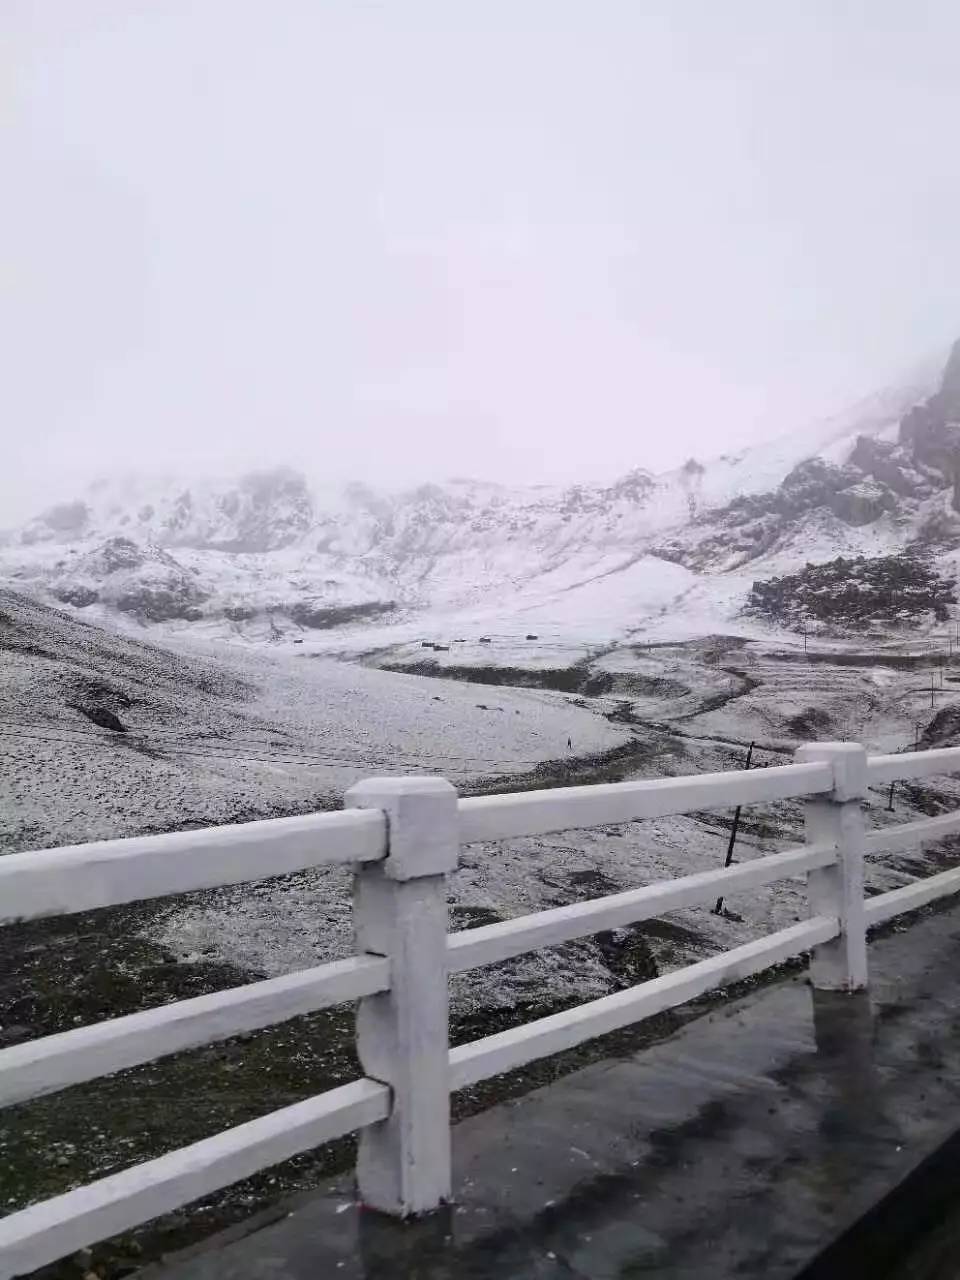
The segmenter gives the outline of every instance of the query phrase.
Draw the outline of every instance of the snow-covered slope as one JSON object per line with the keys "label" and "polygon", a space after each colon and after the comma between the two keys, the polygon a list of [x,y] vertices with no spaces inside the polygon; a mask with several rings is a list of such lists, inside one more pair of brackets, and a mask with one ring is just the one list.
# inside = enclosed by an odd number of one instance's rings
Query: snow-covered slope
{"label": "snow-covered slope", "polygon": [[156,645],[83,623],[79,618],[0,587],[0,852],[292,812],[339,804],[344,788],[372,773],[441,772],[457,781],[528,773],[543,761],[568,758],[572,741],[581,755],[609,751],[629,740],[628,731],[555,691],[496,689],[464,683],[439,687],[435,681],[324,660],[307,660],[293,652],[192,643]]}
{"label": "snow-covered slope", "polygon": [[330,648],[329,629],[347,626],[356,637],[390,624],[400,638],[425,627],[445,636],[459,629],[496,624],[601,642],[641,626],[692,597],[715,602],[724,617],[736,612],[751,578],[781,572],[816,557],[896,551],[933,533],[952,547],[960,543],[952,508],[952,487],[960,456],[950,424],[960,421],[960,343],[943,374],[928,369],[811,430],[656,476],[639,469],[606,486],[520,487],[456,480],[389,494],[356,484],[336,493],[316,491],[297,473],[283,467],[222,482],[128,476],[105,480],[8,534],[0,547],[0,575],[18,587],[77,609],[93,620],[110,617],[250,640],[299,640]]}

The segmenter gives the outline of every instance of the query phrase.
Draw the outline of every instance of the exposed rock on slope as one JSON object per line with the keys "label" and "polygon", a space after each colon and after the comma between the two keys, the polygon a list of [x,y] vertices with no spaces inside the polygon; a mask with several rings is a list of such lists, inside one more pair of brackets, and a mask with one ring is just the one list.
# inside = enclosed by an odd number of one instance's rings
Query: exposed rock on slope
{"label": "exposed rock on slope", "polygon": [[957,603],[954,578],[942,579],[930,566],[917,556],[903,556],[847,559],[840,557],[826,564],[809,564],[798,573],[754,583],[745,608],[746,613],[795,627],[803,626],[808,622],[843,628],[869,623],[895,625],[927,618],[946,621],[949,616],[949,607]]}
{"label": "exposed rock on slope", "polygon": [[195,577],[167,552],[155,546],[143,547],[130,538],[117,536],[109,539],[89,553],[76,559],[54,582],[51,592],[62,602],[81,608],[99,601],[149,622],[159,622],[173,619],[198,620],[202,615],[199,606],[208,596]]}
{"label": "exposed rock on slope", "polygon": [[[622,585],[622,627],[639,625],[633,582],[676,582],[678,596],[689,590],[683,573],[665,571],[664,561],[696,575],[725,573],[776,556],[776,571],[801,567],[813,541],[820,559],[919,545],[940,555],[954,532],[941,519],[960,471],[960,343],[941,374],[883,393],[805,435],[797,434],[739,453],[687,464],[663,476],[636,469],[612,484],[520,488],[458,479],[388,494],[355,484],[336,494],[314,494],[303,476],[282,467],[223,483],[129,478],[95,485],[79,499],[51,509],[0,543],[0,575],[78,608],[117,609],[147,622],[207,622],[273,640],[300,629],[341,625],[397,609],[399,617],[424,608],[450,610],[499,604],[524,612],[541,601],[559,602],[555,615],[588,614],[597,602],[597,584]],[[671,599],[645,589],[643,594],[665,610]]]}
{"label": "exposed rock on slope", "polygon": [[[935,393],[917,402],[879,434],[858,434],[840,461],[823,456],[807,457],[787,472],[775,489],[739,495],[725,505],[701,512],[689,525],[661,543],[659,551],[675,561],[700,571],[739,568],[770,553],[796,544],[799,552],[809,518],[836,520],[835,542],[842,548],[845,526],[851,530],[874,525],[886,517],[901,531],[896,538],[904,546],[917,539],[921,529],[940,518],[935,508],[926,511],[924,505],[950,495],[954,510],[960,510],[957,485],[960,478],[960,341],[954,346]],[[894,427],[896,439],[887,438]]]}

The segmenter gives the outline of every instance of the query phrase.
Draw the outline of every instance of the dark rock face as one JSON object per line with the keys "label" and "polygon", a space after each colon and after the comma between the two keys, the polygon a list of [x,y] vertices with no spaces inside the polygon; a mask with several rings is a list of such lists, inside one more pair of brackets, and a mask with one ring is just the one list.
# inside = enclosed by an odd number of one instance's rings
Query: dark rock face
{"label": "dark rock face", "polygon": [[849,465],[859,468],[862,472],[885,485],[894,493],[902,497],[912,498],[926,495],[932,487],[926,478],[914,468],[902,449],[895,442],[882,441],[866,436],[859,436],[849,461]]}
{"label": "dark rock face", "polygon": [[114,601],[115,607],[121,611],[133,614],[147,621],[158,622],[178,619],[197,622],[203,615],[197,605],[204,597],[189,580],[165,586],[136,588],[118,595]]}
{"label": "dark rock face", "polygon": [[810,622],[843,629],[870,623],[905,624],[930,615],[942,622],[949,618],[949,607],[957,603],[954,579],[941,577],[918,555],[838,558],[825,564],[809,564],[799,573],[754,583],[743,612],[799,628]]}
{"label": "dark rock face", "polygon": [[848,485],[857,483],[862,477],[854,468],[836,466],[816,456],[798,464],[783,480],[778,497],[780,509],[786,513],[802,511],[825,503],[828,498]]}
{"label": "dark rock face", "polygon": [[896,509],[896,499],[889,489],[885,486],[873,481],[865,481],[839,491],[834,496],[829,508],[837,517],[850,526],[860,526],[872,523],[883,514]]}
{"label": "dark rock face", "polygon": [[[897,442],[859,436],[847,462],[841,467],[817,456],[799,463],[774,491],[737,497],[725,506],[694,517],[694,527],[714,526],[714,531],[692,543],[688,538],[672,539],[653,553],[697,569],[719,563],[728,568],[741,566],[775,548],[809,512],[826,512],[850,527],[871,524],[885,514],[896,514],[911,504],[953,487],[953,509],[960,514],[960,340],[954,344],[937,392],[902,416]],[[916,547],[957,546],[955,529],[930,529],[916,540]]]}
{"label": "dark rock face", "polygon": [[636,469],[620,479],[607,489],[606,493],[611,500],[624,499],[637,504],[643,503],[655,485],[654,479],[650,473],[641,469]]}
{"label": "dark rock face", "polygon": [[108,573],[123,569],[140,568],[146,561],[147,557],[143,549],[134,540],[121,536],[108,539],[102,546],[99,552],[103,572]]}
{"label": "dark rock face", "polygon": [[940,388],[935,394],[909,411],[901,421],[899,437],[901,445],[909,449],[915,462],[933,469],[940,473],[946,483],[954,486],[953,503],[954,509],[960,511],[960,339],[953,346],[944,372]]}
{"label": "dark rock face", "polygon": [[55,589],[53,593],[58,600],[78,608],[83,608],[95,603],[99,600],[99,593],[95,590],[81,584],[67,585]]}
{"label": "dark rock face", "polygon": [[68,698],[67,705],[78,711],[94,724],[118,733],[126,733],[127,729],[117,714],[118,710],[128,709],[133,705],[130,696],[120,688],[102,679],[81,676],[76,679],[72,698]]}
{"label": "dark rock face", "polygon": [[[655,549],[652,553],[697,570],[712,566],[737,568],[773,550],[797,528],[800,521],[810,513],[825,512],[852,528],[871,524],[886,514],[897,516],[914,503],[953,487],[953,509],[960,514],[960,340],[954,344],[937,393],[902,416],[897,442],[860,436],[844,466],[816,457],[798,463],[774,491],[737,497],[725,506],[696,515],[691,506],[692,528],[713,527],[701,537],[676,536]],[[947,549],[960,545],[958,530],[932,518],[913,544],[917,550]]]}
{"label": "dark rock face", "polygon": [[79,710],[91,721],[101,727],[117,732],[123,733],[127,732],[126,726],[122,723],[117,715],[105,707],[97,705],[89,707],[80,707]]}
{"label": "dark rock face", "polygon": [[354,605],[322,607],[308,604],[294,604],[289,611],[291,619],[300,626],[316,629],[327,629],[348,623],[362,618],[373,617],[390,612],[396,607],[394,600],[384,602],[371,602]]}
{"label": "dark rock face", "polygon": [[960,418],[960,339],[957,339],[953,345],[942,379],[940,394],[943,399],[947,412],[953,417]]}
{"label": "dark rock face", "polygon": [[197,581],[194,573],[188,571],[168,553],[154,546],[145,547],[127,536],[114,536],[75,562],[52,589],[57,598],[65,603],[81,608],[99,601],[150,622],[178,619],[197,621],[202,615],[199,606],[208,596]]}
{"label": "dark rock face", "polygon": [[949,551],[960,547],[960,517],[944,510],[937,510],[928,517],[920,528],[914,541],[907,550],[917,550],[922,554]]}
{"label": "dark rock face", "polygon": [[826,510],[847,525],[856,526],[871,523],[885,513],[897,509],[897,494],[884,481],[864,474],[864,469],[856,465],[838,466],[816,456],[801,462],[785,478],[777,490],[765,494],[741,496],[720,510],[708,512],[700,521],[720,524],[724,532],[702,546],[708,560],[726,550],[749,560],[770,550],[792,522],[815,510]]}

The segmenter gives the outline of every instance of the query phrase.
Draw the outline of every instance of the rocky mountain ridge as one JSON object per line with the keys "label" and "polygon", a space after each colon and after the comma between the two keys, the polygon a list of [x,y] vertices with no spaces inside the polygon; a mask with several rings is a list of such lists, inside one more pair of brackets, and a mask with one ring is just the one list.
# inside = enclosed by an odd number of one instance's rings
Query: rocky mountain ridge
{"label": "rocky mountain ridge", "polygon": [[697,577],[753,570],[764,578],[812,559],[915,548],[939,556],[960,547],[960,340],[940,373],[885,391],[808,433],[706,461],[694,460],[663,476],[638,469],[607,485],[517,487],[458,479],[391,494],[355,484],[335,493],[319,493],[298,472],[282,466],[224,483],[135,477],[99,482],[75,500],[55,506],[6,536],[0,550],[0,576],[19,587],[82,610],[130,615],[144,623],[222,621],[234,629],[267,618],[272,630],[322,628],[399,611],[454,609],[516,591],[567,592],[630,569],[642,558],[670,563]]}

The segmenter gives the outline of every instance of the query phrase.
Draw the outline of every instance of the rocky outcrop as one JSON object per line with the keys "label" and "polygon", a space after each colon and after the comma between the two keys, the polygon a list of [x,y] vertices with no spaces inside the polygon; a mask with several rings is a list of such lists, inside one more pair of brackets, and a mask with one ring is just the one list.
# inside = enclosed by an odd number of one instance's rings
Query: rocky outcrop
{"label": "rocky outcrop", "polygon": [[916,550],[923,554],[932,554],[955,550],[960,546],[960,516],[943,508],[932,512],[920,526],[915,537],[907,547],[907,551]]}
{"label": "rocky outcrop", "polygon": [[774,506],[784,514],[798,514],[822,505],[828,505],[832,496],[846,487],[859,482],[863,478],[855,468],[835,465],[818,456],[799,463],[784,479],[774,501]]}
{"label": "rocky outcrop", "polygon": [[824,564],[809,564],[796,574],[754,582],[743,613],[799,628],[811,623],[842,631],[868,623],[892,625],[912,623],[928,617],[944,622],[957,601],[954,578],[942,577],[920,556],[841,557]]}
{"label": "rocky outcrop", "polygon": [[305,628],[318,629],[327,629],[363,619],[376,617],[393,611],[397,607],[394,601],[379,602],[375,601],[351,605],[333,606],[321,606],[314,604],[295,604],[289,607],[289,614],[293,622]]}
{"label": "rocky outcrop", "polygon": [[132,614],[145,621],[158,622],[173,620],[199,621],[204,615],[198,604],[205,598],[187,578],[164,586],[140,587],[118,593],[111,601],[115,608],[123,612]]}
{"label": "rocky outcrop", "polygon": [[71,584],[67,583],[54,588],[53,595],[60,601],[76,608],[85,608],[99,601],[99,592],[94,588],[80,584]]}
{"label": "rocky outcrop", "polygon": [[[107,540],[99,550],[97,569],[105,575],[119,570],[139,568],[147,561],[148,557],[145,549],[131,539],[119,536]],[[174,564],[172,558],[164,557]]]}
{"label": "rocky outcrop", "polygon": [[886,486],[870,480],[865,480],[836,492],[828,505],[830,510],[847,525],[856,527],[872,523],[886,512],[893,511],[896,507],[896,500],[893,494]]}
{"label": "rocky outcrop", "polygon": [[80,608],[99,601],[151,623],[177,619],[196,621],[203,615],[199,606],[209,597],[196,577],[167,552],[155,546],[145,546],[128,537],[118,536],[109,539],[65,569],[51,590],[58,599]]}
{"label": "rocky outcrop", "polygon": [[[739,567],[800,535],[807,517],[821,512],[852,528],[869,525],[889,514],[899,518],[916,514],[918,504],[952,488],[952,508],[960,514],[960,340],[953,347],[936,392],[901,416],[896,441],[860,434],[845,463],[838,464],[818,455],[798,463],[774,490],[739,496],[722,508],[714,508],[694,517],[690,528],[661,543],[655,552],[694,569]],[[931,549],[956,546],[956,530],[936,514],[925,517],[926,525],[914,539],[914,545]]]}
{"label": "rocky outcrop", "polygon": [[115,713],[107,708],[100,705],[78,708],[92,723],[115,732],[127,733],[126,727]]}
{"label": "rocky outcrop", "polygon": [[899,436],[900,443],[909,450],[915,462],[939,472],[945,484],[953,487],[953,508],[960,512],[960,339],[953,346],[939,388],[935,394],[908,411],[901,420]]}
{"label": "rocky outcrop", "polygon": [[915,468],[912,458],[903,447],[891,441],[885,441],[866,436],[859,436],[847,464],[858,468],[861,472],[879,482],[900,497],[915,498],[929,495],[934,489],[931,478]]}

